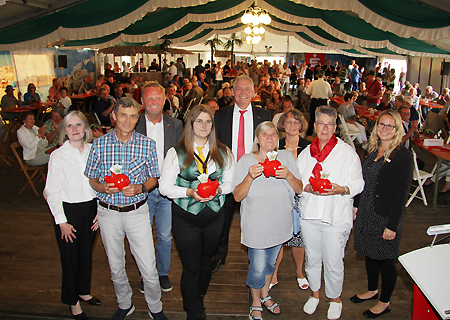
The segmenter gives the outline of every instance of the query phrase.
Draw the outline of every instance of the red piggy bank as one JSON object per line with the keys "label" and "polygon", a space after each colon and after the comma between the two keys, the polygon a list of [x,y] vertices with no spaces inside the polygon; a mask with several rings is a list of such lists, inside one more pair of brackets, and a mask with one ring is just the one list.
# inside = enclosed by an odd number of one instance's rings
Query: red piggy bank
{"label": "red piggy bank", "polygon": [[311,177],[310,176],[309,181],[312,187],[313,191],[321,193],[326,193],[325,189],[332,189],[332,185],[330,181],[328,179],[324,179],[319,177]]}
{"label": "red piggy bank", "polygon": [[276,176],[276,171],[281,165],[281,164],[278,160],[274,160],[270,161],[267,157],[263,163],[259,163],[262,165],[264,169],[264,174],[267,179],[270,176]]}
{"label": "red piggy bank", "polygon": [[128,177],[124,174],[118,174],[112,173],[111,176],[105,176],[104,180],[108,183],[114,183],[113,187],[115,187],[121,190],[130,184],[130,181]]}
{"label": "red piggy bank", "polygon": [[212,181],[209,178],[208,181],[204,183],[200,183],[197,187],[197,193],[200,197],[205,198],[209,198],[209,196],[214,196],[216,195],[216,191],[219,186],[219,182],[218,180]]}

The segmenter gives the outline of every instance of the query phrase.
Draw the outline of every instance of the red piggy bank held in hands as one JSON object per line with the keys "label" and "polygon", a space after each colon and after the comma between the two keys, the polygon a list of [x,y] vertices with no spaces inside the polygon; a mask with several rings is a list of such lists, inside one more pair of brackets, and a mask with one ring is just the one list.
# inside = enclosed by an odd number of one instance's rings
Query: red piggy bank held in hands
{"label": "red piggy bank held in hands", "polygon": [[330,181],[328,179],[324,179],[320,177],[311,177],[310,176],[309,181],[312,187],[313,191],[321,193],[326,193],[328,192],[324,190],[326,189],[332,189],[332,185]]}
{"label": "red piggy bank held in hands", "polygon": [[263,166],[264,170],[264,174],[267,179],[270,176],[276,176],[276,171],[281,165],[281,164],[278,160],[274,160],[270,161],[267,157],[263,163],[259,163]]}
{"label": "red piggy bank held in hands", "polygon": [[216,191],[219,186],[219,182],[218,180],[212,181],[209,178],[208,181],[204,183],[200,183],[197,187],[197,193],[200,197],[205,198],[209,198],[210,196],[214,196],[216,195]]}
{"label": "red piggy bank held in hands", "polygon": [[114,187],[118,188],[119,190],[123,190],[122,189],[130,184],[130,181],[126,174],[118,174],[112,173],[111,176],[105,176],[104,180],[108,183],[114,183]]}

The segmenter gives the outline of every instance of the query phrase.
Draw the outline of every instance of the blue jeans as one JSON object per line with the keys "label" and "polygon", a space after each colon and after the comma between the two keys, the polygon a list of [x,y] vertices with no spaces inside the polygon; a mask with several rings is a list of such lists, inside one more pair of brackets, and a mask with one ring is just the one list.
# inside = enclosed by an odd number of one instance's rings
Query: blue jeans
{"label": "blue jeans", "polygon": [[152,227],[154,217],[155,217],[157,237],[156,252],[156,258],[158,274],[160,276],[167,276],[170,268],[171,254],[171,247],[172,237],[171,233],[172,225],[172,220],[171,201],[160,195],[158,187],[149,193],[147,202],[149,210],[150,223]]}
{"label": "blue jeans", "polygon": [[281,244],[273,247],[264,249],[260,249],[248,248],[248,257],[250,262],[249,267],[246,283],[250,288],[257,289],[261,289],[265,284],[265,275],[271,275],[274,273],[276,265],[276,260],[281,247]]}

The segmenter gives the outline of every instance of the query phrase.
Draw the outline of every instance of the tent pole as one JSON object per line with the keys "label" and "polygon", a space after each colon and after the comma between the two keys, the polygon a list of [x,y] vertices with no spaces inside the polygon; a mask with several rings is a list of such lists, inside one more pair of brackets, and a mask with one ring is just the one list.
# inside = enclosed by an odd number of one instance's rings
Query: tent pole
{"label": "tent pole", "polygon": [[[13,52],[11,50],[10,55],[11,55],[14,68],[16,80],[17,81],[17,85],[18,91],[17,89],[17,93],[18,95],[20,91],[20,87],[18,75],[17,71],[16,64]],[[20,101],[20,98],[19,99]]]}
{"label": "tent pole", "polygon": [[430,61],[430,67],[428,81],[428,85],[432,84],[431,83],[431,78],[432,66],[433,58],[431,58]]}

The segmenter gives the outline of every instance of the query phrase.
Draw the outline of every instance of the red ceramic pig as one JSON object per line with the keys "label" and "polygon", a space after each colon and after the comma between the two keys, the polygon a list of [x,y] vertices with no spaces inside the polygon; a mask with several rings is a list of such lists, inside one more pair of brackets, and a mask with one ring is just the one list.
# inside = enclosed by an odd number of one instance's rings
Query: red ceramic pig
{"label": "red ceramic pig", "polygon": [[122,189],[130,184],[130,181],[126,174],[115,174],[113,171],[111,175],[112,176],[105,176],[104,180],[108,183],[114,183],[114,187],[118,188],[119,190],[123,190]]}
{"label": "red ceramic pig", "polygon": [[328,192],[324,190],[327,189],[332,189],[332,185],[330,181],[328,179],[317,176],[315,177],[311,177],[310,176],[309,181],[312,187],[313,191],[321,193],[326,193]]}
{"label": "red ceramic pig", "polygon": [[277,160],[269,160],[267,157],[263,163],[259,163],[263,166],[264,170],[264,174],[267,179],[270,176],[276,176],[276,171],[281,165],[281,163]]}
{"label": "red ceramic pig", "polygon": [[208,181],[203,183],[200,183],[197,187],[197,193],[200,197],[205,198],[209,198],[209,196],[214,196],[216,195],[216,191],[219,186],[219,182],[218,180],[212,181],[209,178]]}

